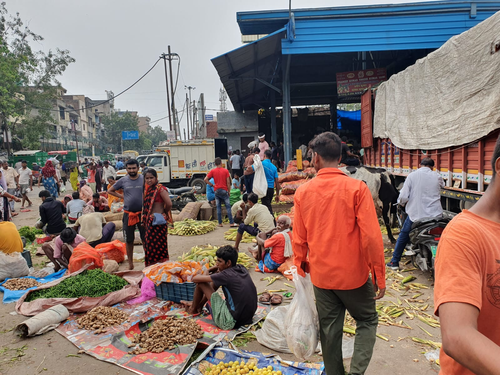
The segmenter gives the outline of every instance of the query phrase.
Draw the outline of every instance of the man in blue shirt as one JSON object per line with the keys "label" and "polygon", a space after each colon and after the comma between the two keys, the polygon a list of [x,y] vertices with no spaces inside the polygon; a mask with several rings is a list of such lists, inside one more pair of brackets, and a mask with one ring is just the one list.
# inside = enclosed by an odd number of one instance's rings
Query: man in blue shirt
{"label": "man in blue shirt", "polygon": [[280,186],[278,180],[278,174],[276,166],[272,164],[271,160],[272,154],[271,150],[267,149],[264,154],[264,159],[262,162],[268,186],[267,193],[265,197],[261,198],[262,204],[266,206],[269,210],[272,216],[273,212],[271,204],[274,194],[274,188],[276,188],[276,202],[279,202]]}
{"label": "man in blue shirt", "polygon": [[120,158],[116,164],[116,169],[119,170],[124,168],[124,165],[121,159]]}

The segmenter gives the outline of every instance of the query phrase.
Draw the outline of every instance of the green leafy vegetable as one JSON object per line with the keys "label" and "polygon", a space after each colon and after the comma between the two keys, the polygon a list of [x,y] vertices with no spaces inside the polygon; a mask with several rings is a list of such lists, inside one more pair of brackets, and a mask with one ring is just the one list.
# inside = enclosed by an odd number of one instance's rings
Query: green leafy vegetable
{"label": "green leafy vegetable", "polygon": [[50,288],[40,290],[36,290],[29,294],[25,301],[30,302],[40,298],[77,298],[85,296],[90,297],[100,297],[112,292],[120,290],[128,284],[123,278],[113,275],[108,274],[99,269],[95,269],[85,271],[75,276],[67,278],[56,285]]}
{"label": "green leafy vegetable", "polygon": [[32,227],[26,226],[22,226],[18,231],[20,235],[20,236],[25,237],[27,241],[31,242],[35,241],[36,237],[36,235],[41,234],[43,234],[43,230]]}

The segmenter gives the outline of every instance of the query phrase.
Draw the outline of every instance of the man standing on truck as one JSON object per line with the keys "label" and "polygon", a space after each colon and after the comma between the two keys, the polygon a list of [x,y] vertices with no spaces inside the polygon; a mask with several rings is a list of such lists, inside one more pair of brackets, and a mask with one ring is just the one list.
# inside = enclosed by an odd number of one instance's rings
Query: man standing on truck
{"label": "man standing on truck", "polygon": [[[124,200],[123,230],[123,234],[126,245],[127,254],[129,266],[129,270],[134,269],[133,258],[133,252],[135,236],[135,228],[139,228],[140,238],[144,244],[145,231],[144,227],[141,223],[141,214],[143,206],[144,176],[139,173],[139,163],[134,159],[129,159],[126,164],[127,175],[119,180],[112,186],[108,189],[108,194]],[[119,189],[123,189],[123,194],[116,193]]]}
{"label": "man standing on truck", "polygon": [[498,238],[500,227],[500,138],[498,138],[492,157],[492,179],[485,193],[470,210],[464,210],[448,224],[441,237],[437,252],[435,276],[435,291],[434,296],[435,314],[440,317],[442,340],[442,348],[440,354],[441,373],[445,375],[486,374],[499,374],[500,342],[500,320],[498,319],[500,308],[500,242]]}
{"label": "man standing on truck", "polygon": [[[222,202],[224,202],[231,227],[235,227],[235,226],[231,212],[231,208],[229,196],[229,192],[231,187],[231,179],[228,170],[223,167],[221,158],[217,157],[215,161],[216,168],[212,169],[207,175],[204,180],[207,185],[214,187],[215,193],[215,197],[217,208],[218,222],[220,227],[222,227],[222,217],[221,208]],[[214,183],[210,182],[210,180],[213,176]]]}
{"label": "man standing on truck", "polygon": [[409,240],[409,236],[413,223],[424,218],[438,217],[443,214],[440,197],[440,191],[445,185],[441,176],[437,173],[433,171],[434,163],[433,159],[426,157],[421,162],[421,167],[416,171],[409,174],[405,181],[397,202],[401,205],[406,205],[406,210],[407,216],[397,240],[391,261],[387,265],[390,269],[398,270],[400,261],[404,250]]}

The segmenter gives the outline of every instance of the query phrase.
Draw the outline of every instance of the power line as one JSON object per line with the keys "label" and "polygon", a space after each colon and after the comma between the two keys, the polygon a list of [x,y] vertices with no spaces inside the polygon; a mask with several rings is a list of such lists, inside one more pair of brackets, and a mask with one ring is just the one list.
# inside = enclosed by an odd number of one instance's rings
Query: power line
{"label": "power line", "polygon": [[[79,112],[81,110],[90,109],[111,101],[124,93],[129,90],[142,80],[143,78],[153,70],[160,60],[160,58],[159,58],[152,67],[137,80],[134,83],[118,94],[108,99],[103,101],[99,101],[99,104],[93,105],[91,106],[74,109],[75,111]],[[27,102],[24,100],[17,97],[15,97],[24,103],[31,106],[32,108],[42,110],[52,111],[56,112],[60,112],[60,110],[51,108],[45,108],[39,107],[32,103]],[[77,117],[81,117],[78,112]]]}

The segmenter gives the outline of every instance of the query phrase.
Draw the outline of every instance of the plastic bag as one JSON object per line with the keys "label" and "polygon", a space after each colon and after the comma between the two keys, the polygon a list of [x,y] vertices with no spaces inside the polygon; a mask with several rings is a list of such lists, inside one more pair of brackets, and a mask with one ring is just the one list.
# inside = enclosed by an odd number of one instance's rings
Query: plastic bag
{"label": "plastic bag", "polygon": [[315,352],[318,345],[319,321],[314,299],[313,298],[314,293],[312,283],[308,274],[304,277],[298,275],[297,268],[294,266],[290,268],[296,289],[296,292],[285,318],[286,339],[288,347],[297,358],[301,361],[308,360]]}
{"label": "plastic bag", "polygon": [[18,252],[7,254],[0,251],[0,282],[8,278],[16,278],[28,275],[30,271],[27,263],[24,257]]}
{"label": "plastic bag", "polygon": [[71,273],[75,272],[81,269],[85,265],[93,263],[94,264],[88,267],[88,270],[98,268],[102,269],[104,263],[101,254],[92,247],[85,242],[83,242],[77,246],[74,250],[69,262],[68,270]]}
{"label": "plastic bag", "polygon": [[142,279],[141,292],[141,296],[137,298],[127,301],[127,303],[131,305],[135,304],[142,303],[156,297],[156,294],[155,285],[149,278],[145,277]]}
{"label": "plastic bag", "polygon": [[255,174],[253,184],[253,190],[252,188],[253,193],[257,194],[259,198],[261,198],[267,195],[267,186],[268,188],[267,180],[265,174],[259,155],[254,155],[254,163],[253,165],[255,170]]}
{"label": "plastic bag", "polygon": [[427,360],[431,362],[434,362],[440,358],[440,349],[436,349],[425,353],[424,355]]}
{"label": "plastic bag", "polygon": [[111,212],[114,213],[118,213],[123,211],[124,202],[113,202],[111,205]]}
{"label": "plastic bag", "polygon": [[103,260],[113,260],[118,263],[122,263],[125,259],[126,251],[126,244],[118,240],[114,241],[97,245],[95,248],[99,254],[101,254]]}
{"label": "plastic bag", "polygon": [[291,353],[290,349],[289,349],[285,335],[285,328],[284,321],[289,308],[289,306],[280,306],[271,311],[267,316],[261,329],[256,331],[254,333],[259,343],[270,349],[285,353]]}

